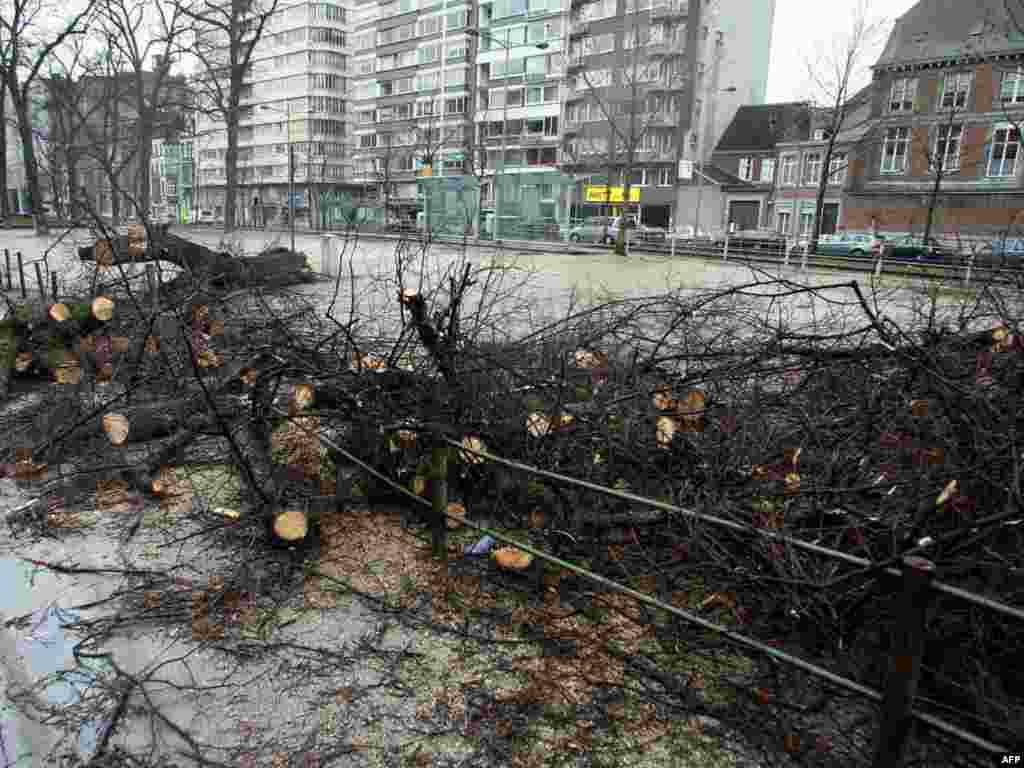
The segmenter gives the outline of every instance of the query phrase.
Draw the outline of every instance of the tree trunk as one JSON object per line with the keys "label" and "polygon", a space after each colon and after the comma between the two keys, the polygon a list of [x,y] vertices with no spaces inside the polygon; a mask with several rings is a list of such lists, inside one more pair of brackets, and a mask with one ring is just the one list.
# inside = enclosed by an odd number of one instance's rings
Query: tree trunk
{"label": "tree trunk", "polygon": [[[26,178],[31,203],[35,234],[48,234],[48,228],[46,218],[41,208],[41,188],[33,141],[32,128],[29,112],[28,93],[20,90],[17,94],[12,94],[12,98],[17,115],[19,135],[22,145]],[[14,91],[13,87],[8,90]]]}
{"label": "tree trunk", "polygon": [[235,219],[238,189],[237,167],[238,155],[238,103],[240,98],[241,82],[241,71],[236,73],[237,67],[233,67],[231,75],[232,80],[229,98],[229,107],[225,115],[225,126],[227,141],[227,145],[225,157],[225,192],[224,215],[224,232],[229,233],[235,230],[236,226]]}
{"label": "tree trunk", "polygon": [[9,215],[7,184],[7,137],[6,128],[7,124],[6,105],[7,86],[5,74],[0,74],[0,222],[6,222]]}

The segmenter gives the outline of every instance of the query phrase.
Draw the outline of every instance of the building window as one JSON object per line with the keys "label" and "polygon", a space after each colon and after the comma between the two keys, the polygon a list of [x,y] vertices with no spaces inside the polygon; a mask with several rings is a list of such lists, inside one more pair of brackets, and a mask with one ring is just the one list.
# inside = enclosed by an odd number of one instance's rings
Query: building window
{"label": "building window", "polygon": [[739,163],[738,174],[739,178],[746,181],[750,181],[752,177],[752,167],[753,165],[752,158],[746,157],[740,159]]}
{"label": "building window", "polygon": [[1018,128],[1010,126],[1005,126],[994,129],[987,172],[988,177],[1010,177],[1014,175],[1020,145]]}
{"label": "building window", "polygon": [[760,165],[760,181],[766,183],[771,183],[773,179],[775,170],[775,158],[762,158]]}
{"label": "building window", "polygon": [[784,186],[792,186],[796,184],[797,164],[797,157],[795,154],[783,155],[782,161],[781,176],[780,184]]}
{"label": "building window", "polygon": [[788,233],[790,228],[791,214],[790,212],[779,212],[777,215],[777,230],[780,234],[784,234]]}
{"label": "building window", "polygon": [[830,160],[830,167],[829,184],[842,185],[845,181],[846,177],[847,157],[845,153],[834,153]]}
{"label": "building window", "polygon": [[799,219],[799,235],[807,236],[811,234],[815,217],[813,212],[801,212]]}
{"label": "building window", "polygon": [[657,186],[670,186],[674,183],[673,174],[673,169],[670,167],[662,167],[657,170]]}
{"label": "building window", "polygon": [[897,78],[893,80],[890,99],[890,111],[908,111],[912,110],[917,88],[917,77],[912,78]]}
{"label": "building window", "polygon": [[820,153],[815,152],[807,154],[804,159],[803,185],[815,185],[820,179],[822,162]]}
{"label": "building window", "polygon": [[446,29],[451,30],[465,27],[468,25],[469,13],[465,8],[464,9],[447,14],[446,21]]}
{"label": "building window", "polygon": [[903,173],[906,168],[909,138],[909,127],[888,128],[884,138],[881,165],[881,173]]}
{"label": "building window", "polygon": [[436,15],[419,19],[419,35],[422,36],[434,34],[440,31],[441,26],[442,16]]}
{"label": "building window", "polygon": [[954,171],[959,169],[962,126],[958,125],[944,125],[938,127],[933,155],[930,170]]}
{"label": "building window", "polygon": [[1024,73],[1019,66],[1016,71],[1003,73],[1002,77],[1000,95],[1001,100],[1004,104],[1013,103],[1024,103]]}
{"label": "building window", "polygon": [[373,148],[377,146],[377,138],[376,134],[368,134],[359,136],[360,142],[360,148]]}
{"label": "building window", "polygon": [[961,73],[949,73],[944,78],[940,94],[940,109],[960,109],[966,107],[972,78],[971,73]]}

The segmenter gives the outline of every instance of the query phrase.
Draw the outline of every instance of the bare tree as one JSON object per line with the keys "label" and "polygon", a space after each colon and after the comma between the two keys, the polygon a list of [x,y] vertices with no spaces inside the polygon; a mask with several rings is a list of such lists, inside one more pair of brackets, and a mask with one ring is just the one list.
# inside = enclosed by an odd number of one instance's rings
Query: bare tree
{"label": "bare tree", "polygon": [[808,62],[809,75],[821,104],[815,111],[815,124],[823,128],[826,142],[819,175],[812,234],[808,247],[811,252],[815,250],[821,233],[825,196],[830,180],[848,165],[850,156],[848,152],[843,164],[832,164],[837,144],[843,131],[853,127],[851,117],[853,89],[860,80],[866,65],[865,55],[872,53],[888,27],[883,21],[869,19],[869,0],[860,0],[854,10],[849,30],[834,41],[831,52],[814,63]]}
{"label": "bare tree", "polygon": [[35,231],[42,234],[48,231],[45,214],[42,209],[42,189],[35,149],[31,109],[31,100],[44,66],[49,60],[51,53],[72,36],[83,34],[92,15],[96,0],[83,0],[80,10],[58,25],[57,31],[49,31],[46,26],[57,8],[41,0],[11,0],[5,12],[0,15],[0,65],[17,119],[19,136],[23,150],[26,180],[31,201]]}
{"label": "bare tree", "polygon": [[240,116],[240,105],[245,77],[249,70],[254,51],[269,21],[277,9],[279,0],[183,0],[180,11],[193,22],[194,45],[181,52],[194,54],[204,71],[195,84],[198,89],[196,96],[202,111],[223,121],[226,134],[224,231],[229,232],[235,229],[235,210],[238,191],[238,140]]}
{"label": "bare tree", "polygon": [[135,159],[138,172],[135,197],[140,218],[147,218],[151,208],[149,176],[153,140],[160,133],[168,134],[183,127],[180,117],[186,107],[184,86],[174,89],[171,74],[172,54],[179,44],[178,38],[184,34],[188,20],[179,4],[147,3],[140,0],[103,0],[99,10],[106,46],[118,53],[125,70],[119,89],[125,92],[122,98],[129,103],[135,122]]}
{"label": "bare tree", "polygon": [[[628,211],[635,175],[642,166],[654,160],[672,161],[675,156],[672,143],[679,140],[677,127],[683,101],[683,89],[687,79],[686,62],[682,50],[687,28],[683,24],[665,25],[648,23],[646,15],[636,11],[636,2],[619,0],[617,7],[618,23],[613,31],[598,35],[585,35],[573,41],[569,51],[569,74],[572,82],[573,70],[577,70],[574,92],[583,97],[567,110],[568,122],[577,126],[576,138],[568,141],[567,150],[582,169],[607,170],[606,202],[611,202],[611,188],[616,177],[621,176],[624,208]],[[625,255],[628,219],[618,230],[615,248],[620,255]],[[602,57],[610,40],[614,40],[611,57]],[[589,4],[583,4],[579,12],[585,14]]]}

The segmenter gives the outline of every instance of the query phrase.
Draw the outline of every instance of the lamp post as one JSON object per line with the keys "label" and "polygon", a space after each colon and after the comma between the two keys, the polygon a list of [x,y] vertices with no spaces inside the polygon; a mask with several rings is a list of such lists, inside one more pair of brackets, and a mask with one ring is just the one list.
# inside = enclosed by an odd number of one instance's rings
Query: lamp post
{"label": "lamp post", "polygon": [[[503,83],[503,109],[501,155],[501,164],[500,169],[504,176],[507,156],[508,104],[507,100],[510,54],[512,46],[489,33],[485,33],[478,30],[468,29],[465,34],[483,39],[485,38],[503,47],[505,51],[505,67]],[[501,217],[501,185],[495,172],[495,206],[496,210],[495,221],[494,240],[498,242]],[[534,45],[536,50],[544,50],[548,49],[548,43],[543,41]]]}
{"label": "lamp post", "polygon": [[295,253],[295,221],[294,198],[294,149],[292,137],[292,127],[291,123],[292,117],[291,102],[290,99],[287,103],[287,111],[283,112],[267,104],[261,105],[261,109],[287,115],[288,178],[288,205],[291,242],[291,251]]}

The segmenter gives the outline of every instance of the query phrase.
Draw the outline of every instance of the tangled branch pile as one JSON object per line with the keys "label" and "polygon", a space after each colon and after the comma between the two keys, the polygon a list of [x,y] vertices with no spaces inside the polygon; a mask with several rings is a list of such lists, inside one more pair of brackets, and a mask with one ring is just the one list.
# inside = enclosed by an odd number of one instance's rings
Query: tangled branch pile
{"label": "tangled branch pile", "polygon": [[[176,259],[187,268],[157,303],[124,290],[40,309],[11,308],[4,329],[13,396],[2,415],[12,450],[2,458],[19,478],[68,507],[93,492],[80,478],[119,479],[147,499],[167,495],[166,467],[200,460],[234,465],[244,490],[236,508],[219,510],[222,525],[315,555],[320,530],[335,506],[404,499],[384,478],[420,497],[432,493],[431,436],[439,433],[513,461],[742,523],[744,534],[500,466],[466,450],[451,449],[448,493],[461,517],[513,532],[541,549],[758,637],[793,644],[864,683],[880,686],[893,615],[892,586],[875,569],[866,572],[757,536],[759,529],[781,532],[882,563],[922,545],[944,581],[1011,603],[1019,602],[1022,392],[1024,356],[1017,299],[987,287],[958,302],[934,289],[917,295],[898,323],[885,314],[911,292],[849,282],[813,287],[754,273],[748,284],[698,293],[678,292],[570,309],[563,318],[515,339],[504,330],[509,272],[456,259],[438,272],[429,268],[427,246],[400,243],[392,274],[372,286],[389,303],[394,332],[382,338],[365,331],[354,279],[336,281],[326,314],[324,295],[268,291],[245,280],[231,259],[203,271],[191,256]],[[1022,704],[1009,661],[1019,652],[1010,619],[941,596],[931,619],[922,690],[924,704],[982,736],[1004,744],[1020,739]],[[692,631],[670,619],[618,607],[631,621],[655,627],[655,647],[632,640],[633,674],[671,686],[663,653]],[[561,576],[553,580],[563,605],[590,605],[594,585]],[[310,436],[317,431],[377,470],[363,474]],[[552,582],[543,563],[512,559],[503,584],[512,589],[522,568]],[[472,558],[452,564],[452,573],[477,573],[488,565]],[[752,722],[749,703],[713,713]],[[771,736],[776,754],[801,752],[800,746]],[[132,258],[115,243],[108,269]],[[340,296],[350,302],[347,320],[333,314]],[[39,529],[54,525],[45,515],[29,521]],[[44,470],[69,466],[53,481]]]}

